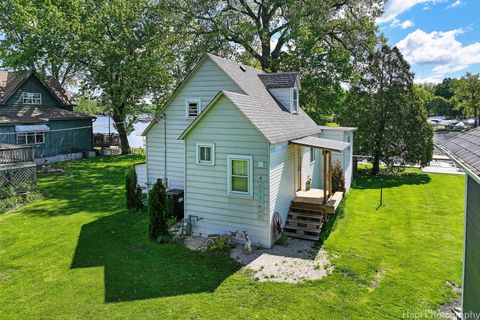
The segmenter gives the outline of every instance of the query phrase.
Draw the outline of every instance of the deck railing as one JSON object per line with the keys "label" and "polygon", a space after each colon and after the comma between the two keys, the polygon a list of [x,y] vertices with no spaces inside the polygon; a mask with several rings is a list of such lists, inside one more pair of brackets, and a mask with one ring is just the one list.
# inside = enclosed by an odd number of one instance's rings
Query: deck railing
{"label": "deck railing", "polygon": [[21,146],[5,144],[0,144],[0,164],[7,164],[25,162],[34,162],[34,146]]}

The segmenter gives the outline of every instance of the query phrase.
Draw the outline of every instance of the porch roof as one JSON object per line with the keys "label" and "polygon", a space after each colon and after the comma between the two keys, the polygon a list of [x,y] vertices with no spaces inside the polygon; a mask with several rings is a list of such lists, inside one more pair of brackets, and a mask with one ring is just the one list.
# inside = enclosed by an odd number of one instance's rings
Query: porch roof
{"label": "porch roof", "polygon": [[351,145],[349,143],[333,140],[320,138],[312,136],[308,136],[300,139],[291,140],[290,143],[305,146],[327,150],[337,152],[342,152]]}

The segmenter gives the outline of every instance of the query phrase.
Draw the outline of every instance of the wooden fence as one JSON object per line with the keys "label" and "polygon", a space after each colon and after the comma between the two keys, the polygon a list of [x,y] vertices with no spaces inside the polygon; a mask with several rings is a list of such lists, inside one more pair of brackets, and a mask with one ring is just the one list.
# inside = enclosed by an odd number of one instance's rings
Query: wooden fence
{"label": "wooden fence", "polygon": [[0,144],[0,164],[8,164],[26,162],[34,162],[34,146],[21,146],[6,144]]}

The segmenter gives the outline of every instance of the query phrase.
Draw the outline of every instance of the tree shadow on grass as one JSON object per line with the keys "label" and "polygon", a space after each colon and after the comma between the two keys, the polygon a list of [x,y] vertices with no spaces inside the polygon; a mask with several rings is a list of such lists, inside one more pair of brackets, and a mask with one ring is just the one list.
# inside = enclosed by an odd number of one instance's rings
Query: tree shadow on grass
{"label": "tree shadow on grass", "polygon": [[118,302],[214,291],[225,279],[237,271],[241,267],[228,257],[224,255],[191,251],[179,245],[151,243],[146,236],[147,225],[144,213],[138,213],[125,212],[104,217],[88,224],[83,225],[72,261],[71,269],[104,266],[105,302]]}
{"label": "tree shadow on grass", "polygon": [[361,172],[356,176],[354,189],[374,189],[387,188],[398,187],[404,185],[418,185],[430,183],[431,179],[428,174],[414,173],[407,172],[399,174],[383,175],[373,175],[363,172]]}

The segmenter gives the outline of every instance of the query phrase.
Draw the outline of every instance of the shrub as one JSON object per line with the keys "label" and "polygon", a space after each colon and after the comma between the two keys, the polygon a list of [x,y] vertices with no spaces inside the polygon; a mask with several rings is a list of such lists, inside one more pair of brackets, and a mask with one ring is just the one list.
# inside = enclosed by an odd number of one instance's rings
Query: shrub
{"label": "shrub", "polygon": [[163,242],[167,242],[169,238],[168,222],[167,205],[167,196],[166,189],[161,180],[159,178],[149,192],[148,197],[148,205],[149,227],[149,236],[152,241]]}
{"label": "shrub", "polygon": [[127,170],[125,178],[126,205],[129,210],[141,210],[143,207],[142,197],[142,193],[141,189],[138,185],[136,172],[134,166],[133,166]]}
{"label": "shrub", "polygon": [[345,179],[342,166],[341,164],[338,160],[334,162],[332,170],[332,192],[336,192],[338,191],[342,192],[345,192]]}

